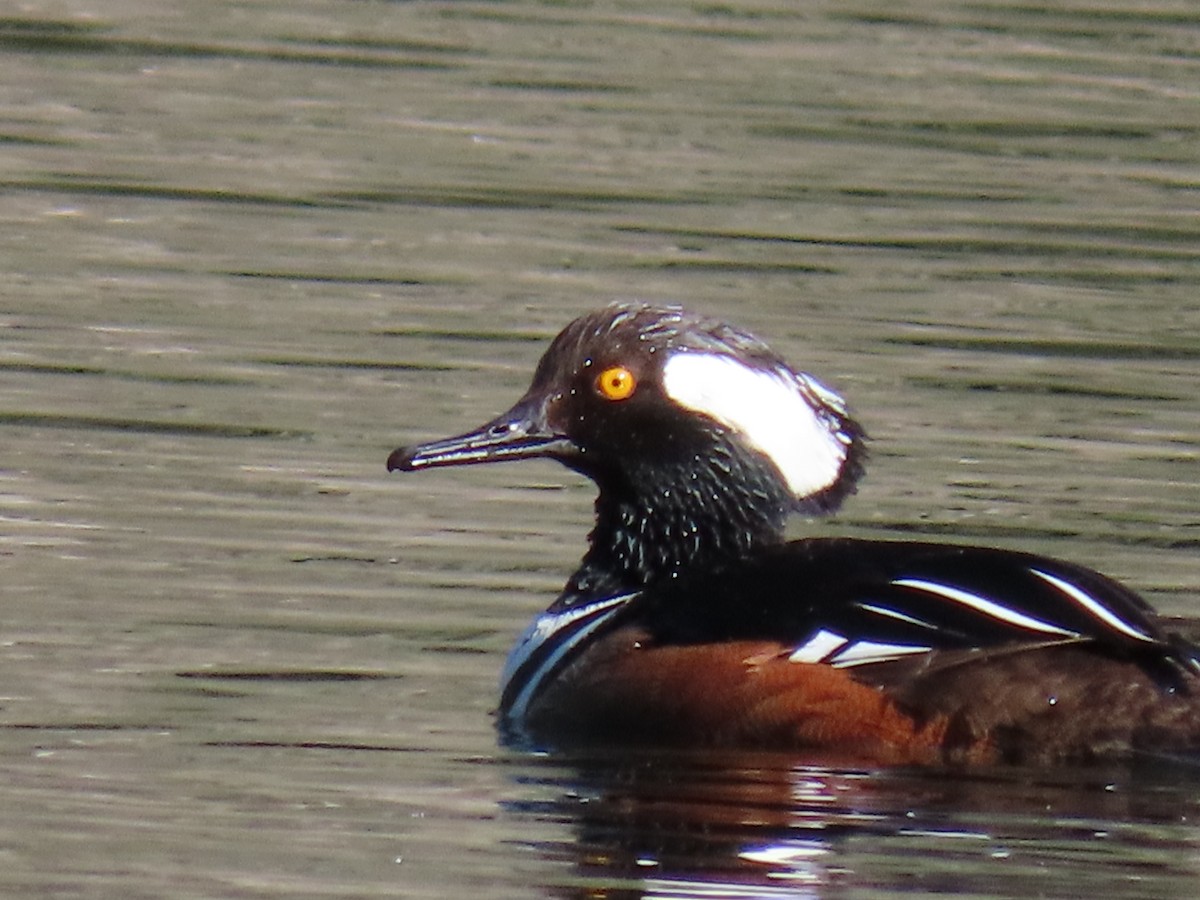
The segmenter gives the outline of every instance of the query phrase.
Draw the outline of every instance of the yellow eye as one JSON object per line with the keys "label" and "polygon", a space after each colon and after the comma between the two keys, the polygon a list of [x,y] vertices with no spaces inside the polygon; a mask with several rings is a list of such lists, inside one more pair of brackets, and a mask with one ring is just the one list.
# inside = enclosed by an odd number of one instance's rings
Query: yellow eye
{"label": "yellow eye", "polygon": [[637,385],[636,378],[630,370],[622,366],[614,366],[607,368],[598,375],[596,381],[596,391],[607,400],[618,401],[626,399],[634,393]]}

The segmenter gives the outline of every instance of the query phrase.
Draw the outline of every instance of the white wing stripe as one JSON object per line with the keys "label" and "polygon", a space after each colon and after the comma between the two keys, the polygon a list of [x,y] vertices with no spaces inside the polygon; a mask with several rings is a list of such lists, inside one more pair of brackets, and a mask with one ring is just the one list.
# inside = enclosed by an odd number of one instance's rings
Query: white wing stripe
{"label": "white wing stripe", "polygon": [[529,703],[543,680],[555,667],[565,654],[577,646],[635,594],[623,594],[558,613],[545,613],[536,618],[514,646],[507,659],[501,677],[502,692],[506,690],[522,668],[529,662],[534,653],[560,633],[566,631],[579,620],[593,617],[559,640],[559,644],[525,679],[508,712],[508,716],[517,722],[523,719]]}
{"label": "white wing stripe", "polygon": [[1139,640],[1156,643],[1155,638],[1120,618],[1104,605],[1075,585],[1061,578],[1031,567],[1032,573],[1080,604],[1090,613],[1117,631]]}
{"label": "white wing stripe", "polygon": [[928,646],[884,643],[864,640],[850,642],[845,636],[821,628],[802,646],[796,649],[789,657],[790,662],[815,664],[827,663],[839,668],[891,660],[918,653],[928,653],[932,648]]}
{"label": "white wing stripe", "polygon": [[893,585],[924,591],[960,604],[1005,623],[1039,633],[1073,637],[1078,637],[1079,633],[1027,615],[973,593],[948,585],[916,578],[905,578],[892,581]]}
{"label": "white wing stripe", "polygon": [[830,662],[835,667],[847,667],[897,659],[908,655],[931,652],[932,647],[928,646],[881,643],[870,641],[857,641],[836,654]]}
{"label": "white wing stripe", "polygon": [[846,645],[847,640],[844,636],[822,629],[813,636],[802,646],[796,649],[789,657],[789,662],[804,663],[818,663],[822,662],[833,653]]}
{"label": "white wing stripe", "polygon": [[906,614],[894,609],[873,604],[862,603],[856,604],[862,610],[924,628],[928,630],[937,630],[937,626],[925,620]]}

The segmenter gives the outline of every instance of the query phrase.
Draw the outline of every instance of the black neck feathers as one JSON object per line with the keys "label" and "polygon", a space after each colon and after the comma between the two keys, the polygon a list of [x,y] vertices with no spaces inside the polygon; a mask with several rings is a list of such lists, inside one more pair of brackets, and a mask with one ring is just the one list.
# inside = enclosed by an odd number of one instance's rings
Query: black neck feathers
{"label": "black neck feathers", "polygon": [[596,517],[587,552],[556,605],[568,606],[607,595],[643,589],[698,565],[715,566],[741,559],[758,549],[782,543],[786,519],[796,504],[767,460],[719,437],[703,454],[690,455],[677,462],[615,473],[591,473],[600,489],[595,508]]}

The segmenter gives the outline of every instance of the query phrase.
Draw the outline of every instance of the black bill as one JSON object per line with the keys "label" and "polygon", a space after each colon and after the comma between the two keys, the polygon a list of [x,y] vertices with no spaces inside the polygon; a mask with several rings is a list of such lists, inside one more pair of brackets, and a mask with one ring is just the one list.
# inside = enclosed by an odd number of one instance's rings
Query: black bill
{"label": "black bill", "polygon": [[476,464],[539,457],[565,458],[571,455],[575,448],[568,438],[555,432],[547,425],[541,405],[522,402],[506,413],[475,430],[458,436],[438,440],[415,446],[399,448],[391,453],[387,461],[388,471],[414,471],[427,468]]}

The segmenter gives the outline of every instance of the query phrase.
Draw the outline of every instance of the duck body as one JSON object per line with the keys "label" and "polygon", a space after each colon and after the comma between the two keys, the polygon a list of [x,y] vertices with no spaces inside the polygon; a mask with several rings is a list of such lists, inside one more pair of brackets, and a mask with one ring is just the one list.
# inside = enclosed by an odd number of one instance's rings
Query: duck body
{"label": "duck body", "polygon": [[554,603],[530,625],[511,652],[502,677],[500,720],[503,735],[527,746],[624,742],[810,750],[881,763],[1042,763],[1200,750],[1200,654],[1188,641],[1163,629],[1149,605],[1125,586],[1084,567],[1023,552],[935,543],[823,538],[784,542],[783,529],[789,514],[830,512],[852,491],[862,471],[865,437],[840,397],[744,332],[675,307],[616,305],[573,321],[550,345],[525,396],[508,412],[470,433],[393,452],[388,469],[409,470],[534,457],[551,457],[595,480],[599,490],[588,552]]}

